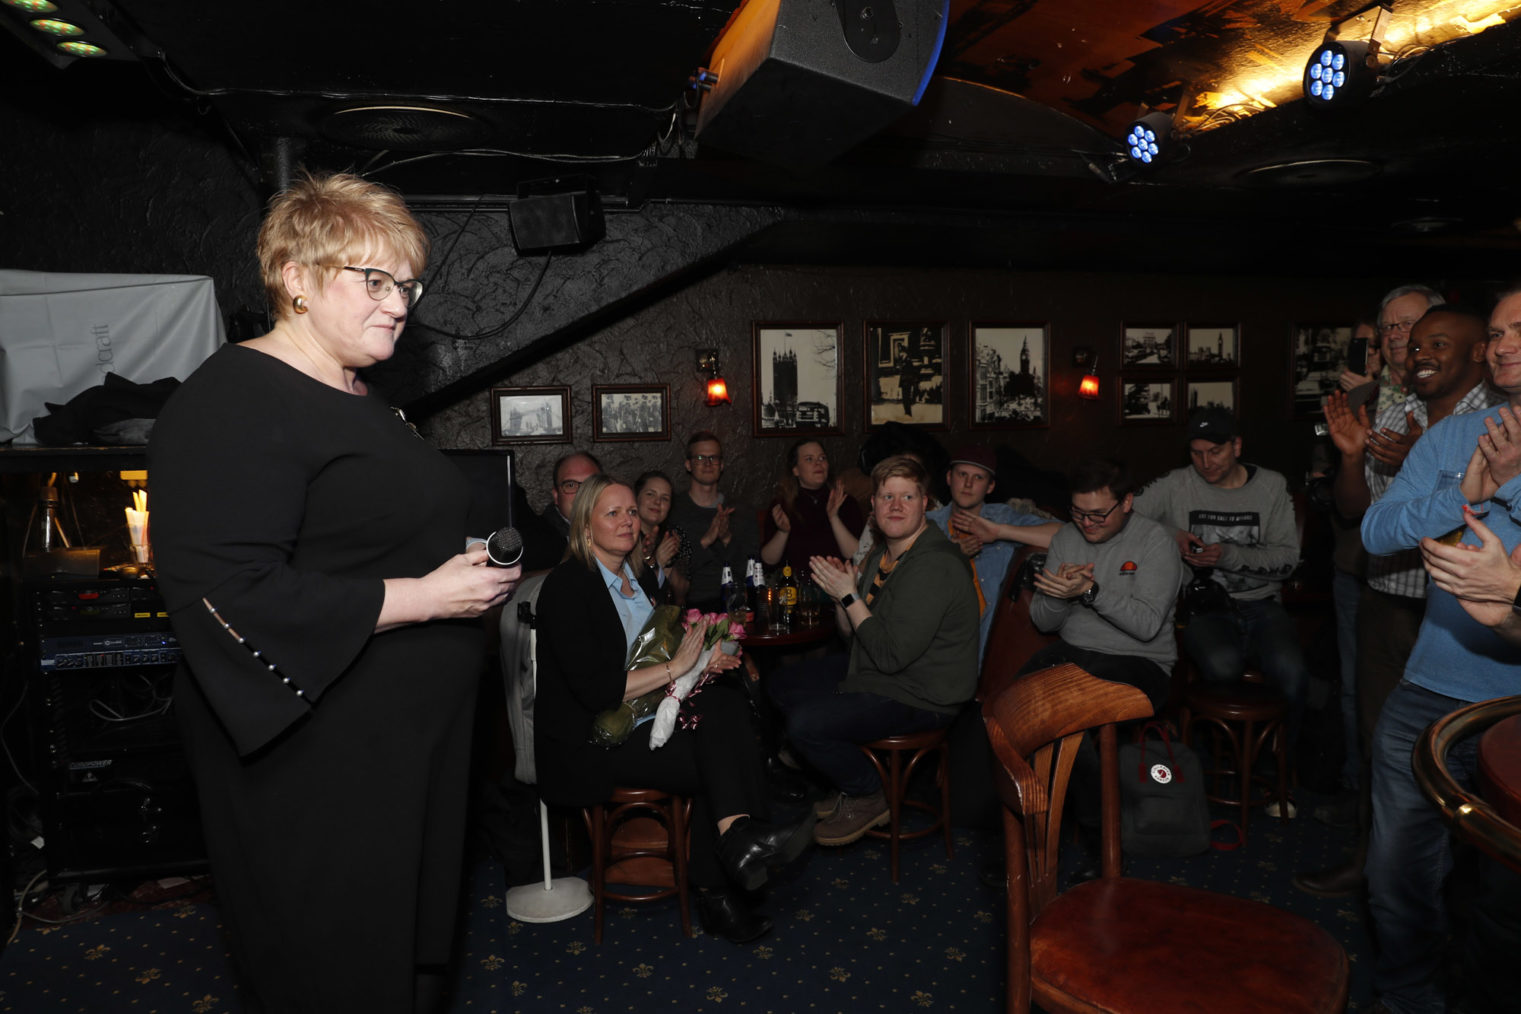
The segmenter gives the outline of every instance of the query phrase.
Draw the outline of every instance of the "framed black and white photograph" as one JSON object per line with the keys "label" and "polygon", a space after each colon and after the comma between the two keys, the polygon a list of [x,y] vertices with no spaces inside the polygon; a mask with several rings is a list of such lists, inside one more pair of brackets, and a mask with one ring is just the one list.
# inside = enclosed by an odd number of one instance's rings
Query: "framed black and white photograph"
{"label": "framed black and white photograph", "polygon": [[493,444],[547,443],[568,442],[572,439],[569,386],[547,386],[543,387],[497,387],[491,389]]}
{"label": "framed black and white photograph", "polygon": [[1340,376],[1347,366],[1347,351],[1353,330],[1351,326],[1336,324],[1315,324],[1293,324],[1292,343],[1293,394],[1292,399],[1292,414],[1296,419],[1321,416],[1323,398],[1339,387]]}
{"label": "framed black and white photograph", "polygon": [[868,426],[878,426],[890,421],[941,429],[946,425],[945,403],[946,388],[944,371],[946,324],[942,323],[868,321],[865,325],[865,396]]}
{"label": "framed black and white photograph", "polygon": [[598,385],[593,387],[594,426],[593,441],[666,440],[670,439],[669,402],[669,385]]}
{"label": "framed black and white photograph", "polygon": [[1121,377],[1119,383],[1119,419],[1122,424],[1144,424],[1169,423],[1173,421],[1176,401],[1176,383],[1173,378],[1137,377]]}
{"label": "framed black and white photograph", "polygon": [[1121,365],[1123,369],[1173,368],[1177,365],[1176,350],[1176,324],[1130,324],[1123,325],[1121,345]]}
{"label": "framed black and white photograph", "polygon": [[839,418],[842,395],[840,364],[842,329],[839,323],[809,323],[758,322],[753,325],[754,405],[753,431],[758,435],[822,434],[842,432]]}
{"label": "framed black and white photograph", "polygon": [[1188,369],[1231,369],[1240,367],[1240,355],[1237,326],[1233,324],[1189,324],[1186,329],[1186,365]]}
{"label": "framed black and white photograph", "polygon": [[1233,413],[1237,412],[1236,403],[1237,380],[1233,379],[1195,379],[1191,378],[1186,381],[1185,416],[1199,409],[1212,407],[1223,408]]}
{"label": "framed black and white photograph", "polygon": [[972,323],[969,329],[967,365],[968,373],[968,392],[972,427],[1036,427],[1049,425],[1049,390],[1048,386],[1049,330],[1045,323]]}

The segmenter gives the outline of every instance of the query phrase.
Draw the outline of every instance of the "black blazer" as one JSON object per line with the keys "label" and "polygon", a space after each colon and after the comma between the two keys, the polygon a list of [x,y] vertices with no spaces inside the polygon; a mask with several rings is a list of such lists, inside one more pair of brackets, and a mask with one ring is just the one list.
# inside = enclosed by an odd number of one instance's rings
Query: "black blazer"
{"label": "black blazer", "polygon": [[617,749],[610,750],[588,742],[594,716],[621,703],[626,685],[624,628],[598,569],[590,570],[573,557],[559,564],[546,578],[538,598],[535,623],[537,684],[534,725],[537,779],[545,799],[561,805],[588,806],[605,799],[616,785],[614,772]]}

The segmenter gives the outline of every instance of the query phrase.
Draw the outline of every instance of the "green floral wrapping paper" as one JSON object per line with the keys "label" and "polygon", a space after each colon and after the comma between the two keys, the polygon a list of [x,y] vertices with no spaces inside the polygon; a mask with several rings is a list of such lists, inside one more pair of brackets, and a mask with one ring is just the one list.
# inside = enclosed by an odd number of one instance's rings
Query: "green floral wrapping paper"
{"label": "green floral wrapping paper", "polygon": [[[679,647],[683,634],[680,609],[674,605],[661,605],[656,607],[643,628],[633,641],[625,665],[626,670],[648,665],[669,662]],[[609,748],[621,745],[631,734],[638,720],[654,713],[666,693],[666,688],[661,687],[598,714],[594,720],[590,739],[593,744]]]}

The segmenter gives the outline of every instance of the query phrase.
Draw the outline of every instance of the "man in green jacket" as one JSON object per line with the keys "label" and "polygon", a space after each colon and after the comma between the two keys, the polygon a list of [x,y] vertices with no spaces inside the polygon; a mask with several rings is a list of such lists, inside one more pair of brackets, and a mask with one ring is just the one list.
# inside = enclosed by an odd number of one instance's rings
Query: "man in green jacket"
{"label": "man in green jacket", "polygon": [[971,569],[956,545],[925,519],[928,475],[920,463],[904,456],[885,459],[873,471],[872,518],[880,548],[869,556],[858,575],[847,561],[813,556],[809,564],[816,584],[836,601],[837,626],[851,637],[850,653],[806,662],[770,676],[769,693],[784,717],[791,746],[838,789],[815,807],[820,818],[814,836],[819,845],[843,845],[859,839],[869,828],[888,822],[889,810],[878,775],[857,745],[879,738],[948,727],[976,691],[979,613]]}

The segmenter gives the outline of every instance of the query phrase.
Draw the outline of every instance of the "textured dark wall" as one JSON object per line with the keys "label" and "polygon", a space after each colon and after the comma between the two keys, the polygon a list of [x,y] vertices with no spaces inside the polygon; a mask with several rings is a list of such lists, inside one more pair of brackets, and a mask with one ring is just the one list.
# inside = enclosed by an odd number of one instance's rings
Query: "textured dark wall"
{"label": "textured dark wall", "polygon": [[[1122,321],[1239,321],[1243,356],[1240,402],[1249,457],[1299,478],[1307,461],[1308,424],[1288,422],[1289,326],[1295,320],[1346,320],[1376,297],[1384,283],[1316,280],[984,271],[850,269],[768,265],[710,268],[735,241],[775,218],[766,210],[655,205],[642,212],[611,216],[608,239],[583,254],[557,257],[520,319],[502,335],[474,345],[415,328],[392,376],[399,389],[416,390],[421,375],[456,384],[420,421],[429,437],[446,448],[490,445],[490,385],[569,385],[575,446],[592,448],[613,472],[630,475],[652,465],[680,474],[682,439],[694,428],[712,428],[725,439],[733,492],[751,503],[768,499],[787,438],[752,439],[751,326],[755,320],[820,320],[844,324],[842,435],[823,441],[837,463],[851,461],[865,435],[862,372],[863,325],[867,319],[940,320],[948,322],[948,429],[935,434],[948,448],[966,437],[990,445],[1006,443],[1038,464],[1059,469],[1075,455],[1099,449],[1126,455],[1143,474],[1182,462],[1182,427],[1118,427],[1115,396],[1118,334]],[[221,135],[190,115],[170,127],[50,104],[44,95],[25,105],[0,104],[0,133],[7,138],[6,171],[0,178],[0,265],[44,270],[200,273],[214,277],[223,311],[263,307],[251,250],[263,196],[250,161]],[[417,319],[463,335],[491,329],[523,308],[543,260],[513,254],[502,213],[433,210],[420,215],[435,242],[436,280]],[[972,320],[1048,321],[1051,326],[1051,426],[1040,430],[967,430],[966,331]],[[591,396],[594,383],[669,383],[671,388],[672,441],[592,444]],[[693,354],[704,347],[718,347],[735,404],[711,409],[703,405]],[[1070,350],[1078,344],[1096,347],[1107,391],[1100,403],[1078,401]],[[569,445],[529,445],[519,448],[520,471],[535,503],[545,500],[544,468]]]}
{"label": "textured dark wall", "polygon": [[[865,321],[886,319],[947,321],[948,428],[932,433],[948,450],[962,442],[1009,446],[1039,466],[1060,470],[1077,455],[1095,452],[1120,454],[1143,476],[1184,464],[1184,426],[1119,426],[1115,385],[1122,321],[1239,322],[1242,353],[1240,404],[1246,458],[1285,472],[1297,486],[1308,464],[1311,423],[1289,421],[1289,331],[1293,321],[1346,320],[1378,297],[1382,283],[1293,279],[1221,278],[754,266],[740,266],[715,274],[595,332],[579,343],[497,382],[511,386],[569,385],[573,410],[573,446],[591,450],[611,473],[631,478],[644,468],[659,467],[680,476],[685,435],[698,428],[713,429],[725,442],[727,479],[738,497],[755,505],[768,500],[791,437],[753,437],[751,326],[757,320],[822,321],[844,324],[842,435],[821,440],[837,467],[853,461],[866,434],[863,353]],[[970,321],[1048,321],[1051,326],[1051,426],[1040,429],[968,429],[967,338]],[[667,383],[671,385],[671,442],[592,442],[592,386],[604,383]],[[491,435],[489,391],[483,390],[428,418],[423,430],[443,447],[485,446]],[[547,467],[572,444],[537,444],[518,447],[519,472],[536,505],[547,500]],[[694,353],[705,346],[718,348],[734,404],[715,408],[705,407]],[[1104,395],[1097,403],[1076,398],[1079,372],[1071,366],[1071,350],[1080,344],[1097,348]]]}

